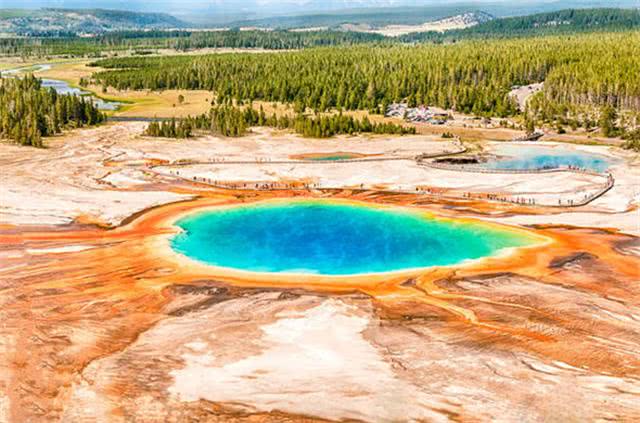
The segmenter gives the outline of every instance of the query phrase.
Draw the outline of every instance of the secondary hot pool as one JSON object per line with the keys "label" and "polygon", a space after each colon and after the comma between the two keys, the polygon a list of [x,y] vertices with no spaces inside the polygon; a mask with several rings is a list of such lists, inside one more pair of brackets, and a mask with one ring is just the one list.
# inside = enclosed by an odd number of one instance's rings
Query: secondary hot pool
{"label": "secondary hot pool", "polygon": [[560,147],[540,146],[502,145],[497,147],[493,152],[499,156],[489,160],[482,166],[494,169],[520,169],[524,170],[557,168],[564,167],[572,167],[590,170],[597,172],[606,172],[613,162],[612,159],[602,155]]}

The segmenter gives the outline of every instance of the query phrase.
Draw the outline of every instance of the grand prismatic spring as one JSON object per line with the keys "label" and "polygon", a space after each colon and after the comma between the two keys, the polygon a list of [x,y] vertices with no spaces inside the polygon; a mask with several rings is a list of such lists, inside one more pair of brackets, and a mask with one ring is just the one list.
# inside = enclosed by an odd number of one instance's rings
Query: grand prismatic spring
{"label": "grand prismatic spring", "polygon": [[450,265],[495,254],[506,248],[523,246],[531,243],[531,239],[517,232],[493,228],[485,224],[437,218],[424,212],[408,211],[400,208],[382,209],[360,205],[313,201],[291,201],[226,208],[198,213],[180,220],[176,224],[184,230],[171,241],[175,250],[200,261],[217,266],[257,272],[313,273],[329,275],[343,275],[386,272],[434,266]]}
{"label": "grand prismatic spring", "polygon": [[[129,2],[154,13],[111,10],[107,0],[56,0],[56,8],[34,9],[46,0],[6,0],[17,7],[0,13],[0,423],[80,422],[113,423],[399,423],[449,423],[640,422],[640,78],[640,11],[614,9],[622,0],[607,1],[606,8],[539,13],[543,7],[575,7],[561,1],[531,0],[453,16],[446,0],[418,12],[419,7],[364,9],[381,0],[303,1],[217,0],[194,13],[194,2]],[[357,3],[358,11],[324,11],[296,17],[293,3],[317,3]],[[270,6],[284,2],[282,20]],[[249,7],[254,18],[238,26]],[[420,31],[398,36],[408,27]]]}

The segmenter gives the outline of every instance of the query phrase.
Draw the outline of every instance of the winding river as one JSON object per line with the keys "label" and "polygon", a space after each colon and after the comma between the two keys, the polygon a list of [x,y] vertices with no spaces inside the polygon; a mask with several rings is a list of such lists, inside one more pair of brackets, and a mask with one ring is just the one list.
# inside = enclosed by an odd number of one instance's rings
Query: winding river
{"label": "winding river", "polygon": [[[104,111],[116,111],[123,103],[104,100],[94,95],[90,92],[74,87],[65,81],[61,80],[46,78],[41,78],[43,87],[48,88],[53,88],[57,93],[65,95],[76,95],[90,98],[91,100],[98,109]],[[51,69],[53,65],[49,64],[38,64],[31,66],[11,69],[1,72],[3,76],[13,76],[18,77],[27,73],[45,72]]]}

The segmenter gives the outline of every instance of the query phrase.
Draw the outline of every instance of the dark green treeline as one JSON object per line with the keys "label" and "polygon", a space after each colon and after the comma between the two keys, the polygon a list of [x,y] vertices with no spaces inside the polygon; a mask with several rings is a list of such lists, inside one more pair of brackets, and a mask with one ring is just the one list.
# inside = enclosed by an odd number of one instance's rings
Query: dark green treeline
{"label": "dark green treeline", "polygon": [[410,105],[426,104],[478,115],[507,117],[517,113],[516,104],[507,96],[513,86],[545,81],[544,96],[551,101],[568,105],[611,105],[618,109],[640,110],[640,32],[542,37],[535,38],[491,41],[467,41],[449,45],[339,47],[273,54],[243,54],[107,59],[95,64],[112,70],[95,73],[92,77],[100,83],[122,89],[202,89],[216,92],[219,104],[231,99],[243,101],[262,100],[293,104],[298,113],[308,108],[324,111],[334,108],[380,112],[391,102],[408,101]]}
{"label": "dark green treeline", "polygon": [[530,15],[496,19],[463,29],[458,29],[441,32],[431,32],[413,33],[398,37],[401,42],[445,42],[473,38],[507,38],[540,36],[562,34],[574,34],[590,32],[603,32],[626,31],[640,28],[640,9],[603,8],[595,9],[569,9]]}
{"label": "dark green treeline", "polygon": [[106,51],[139,50],[142,54],[144,49],[174,49],[184,51],[205,48],[224,48],[286,50],[325,46],[350,45],[393,41],[381,35],[375,34],[344,31],[306,31],[302,32],[286,31],[241,31],[237,30],[223,31],[118,31],[91,38],[81,37],[73,35],[29,38],[0,38],[0,53],[7,55],[40,56],[52,55],[97,56]]}
{"label": "dark green treeline", "polygon": [[284,116],[278,117],[274,114],[268,118],[261,106],[259,112],[251,107],[243,108],[227,105],[219,105],[213,107],[209,113],[178,120],[174,119],[150,123],[145,133],[150,136],[174,138],[186,138],[191,136],[193,130],[203,130],[229,137],[238,137],[244,135],[250,126],[267,126],[282,129],[290,129],[306,137],[325,138],[340,134],[374,133],[379,134],[416,134],[415,127],[407,127],[390,123],[373,123],[366,117],[358,119],[340,113],[326,116],[307,116],[303,114],[298,114],[294,117]]}

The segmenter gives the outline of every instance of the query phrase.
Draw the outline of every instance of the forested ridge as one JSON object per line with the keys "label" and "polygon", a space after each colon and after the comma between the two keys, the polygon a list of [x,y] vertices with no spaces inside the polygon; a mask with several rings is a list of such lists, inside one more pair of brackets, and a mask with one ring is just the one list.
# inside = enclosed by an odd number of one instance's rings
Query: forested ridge
{"label": "forested ridge", "polygon": [[446,31],[442,33],[434,32],[408,34],[400,37],[400,41],[407,42],[419,42],[432,41],[443,42],[455,40],[474,38],[509,38],[527,36],[540,36],[564,34],[573,34],[585,32],[618,31],[626,31],[640,28],[640,9],[602,8],[600,9],[570,9],[524,16],[512,17],[491,20],[469,28]]}
{"label": "forested ridge", "polygon": [[624,4],[620,2],[608,2],[616,4],[617,8],[607,7],[607,1],[590,0],[590,5],[585,7],[585,2],[576,2],[568,0],[542,2],[528,1],[498,2],[494,1],[478,2],[454,2],[450,5],[445,2],[441,2],[427,6],[407,7],[388,7],[355,9],[333,13],[317,13],[298,16],[277,16],[258,19],[238,21],[230,25],[238,27],[287,28],[305,28],[321,27],[336,28],[344,24],[363,25],[379,28],[388,25],[419,25],[465,14],[478,13],[496,17],[496,21],[513,17],[542,16],[552,14],[562,9],[567,10],[575,10],[596,11],[602,8],[621,10],[625,7],[632,9],[637,9],[637,4],[631,5],[631,0]]}
{"label": "forested ridge", "polygon": [[407,25],[415,25],[463,14],[477,12],[477,6],[466,4],[457,4],[451,5],[440,4],[436,5],[412,7],[396,7],[364,8],[344,10],[333,12],[286,16],[276,16],[263,18],[243,20],[232,22],[229,26],[236,27],[251,27],[287,29],[296,28],[310,28],[323,27],[334,28],[346,23],[357,25],[362,24],[377,27],[394,24]]}
{"label": "forested ridge", "polygon": [[42,137],[58,134],[65,128],[96,124],[104,121],[104,115],[98,111],[91,101],[78,96],[57,94],[54,89],[48,89],[42,88],[40,80],[30,75],[23,78],[0,78],[0,138],[6,138],[11,139],[20,144],[38,147],[43,147]]}
{"label": "forested ridge", "polygon": [[544,96],[547,100],[568,107],[579,105],[600,106],[608,104],[618,109],[640,111],[640,32],[621,33],[542,37],[529,39],[478,41],[472,40],[449,45],[339,47],[314,49],[276,54],[239,54],[161,57],[137,57],[101,60],[94,64],[110,70],[95,73],[93,77],[97,82],[120,89],[203,89],[215,92],[220,103],[229,99],[275,101],[294,104],[296,111],[301,112],[309,108],[320,111],[332,109],[383,111],[389,103],[407,100],[410,105],[427,104],[479,115],[509,116],[518,112],[508,94],[513,86],[545,81]]}

